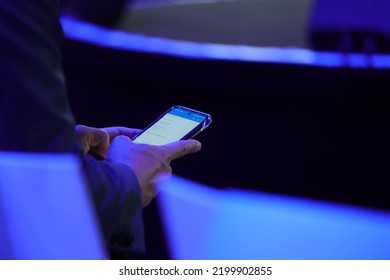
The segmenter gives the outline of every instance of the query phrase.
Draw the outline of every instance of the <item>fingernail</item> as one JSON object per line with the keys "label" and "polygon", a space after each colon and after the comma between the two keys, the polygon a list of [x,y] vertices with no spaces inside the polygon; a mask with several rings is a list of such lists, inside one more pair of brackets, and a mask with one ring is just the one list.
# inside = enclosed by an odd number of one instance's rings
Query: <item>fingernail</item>
{"label": "fingernail", "polygon": [[200,150],[202,146],[202,145],[198,140],[196,143],[196,146],[195,146],[197,150]]}

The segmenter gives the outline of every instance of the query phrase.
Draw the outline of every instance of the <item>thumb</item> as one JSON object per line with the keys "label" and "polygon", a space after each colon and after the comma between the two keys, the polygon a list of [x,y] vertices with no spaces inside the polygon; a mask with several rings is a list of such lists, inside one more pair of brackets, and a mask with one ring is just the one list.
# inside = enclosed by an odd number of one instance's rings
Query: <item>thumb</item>
{"label": "thumb", "polygon": [[170,153],[169,157],[168,157],[171,161],[184,156],[188,154],[195,153],[201,150],[201,144],[199,141],[190,139],[192,140],[181,140],[166,144],[165,146],[168,150]]}

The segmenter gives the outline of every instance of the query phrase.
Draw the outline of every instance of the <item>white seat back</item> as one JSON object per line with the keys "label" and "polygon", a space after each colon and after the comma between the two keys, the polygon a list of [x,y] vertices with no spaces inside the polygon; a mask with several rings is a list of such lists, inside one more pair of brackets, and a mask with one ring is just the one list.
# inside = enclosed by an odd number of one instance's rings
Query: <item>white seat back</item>
{"label": "white seat back", "polygon": [[88,190],[83,177],[78,159],[72,155],[62,154],[46,154],[24,153],[0,152],[0,259],[106,259],[106,253],[102,241],[102,237]]}

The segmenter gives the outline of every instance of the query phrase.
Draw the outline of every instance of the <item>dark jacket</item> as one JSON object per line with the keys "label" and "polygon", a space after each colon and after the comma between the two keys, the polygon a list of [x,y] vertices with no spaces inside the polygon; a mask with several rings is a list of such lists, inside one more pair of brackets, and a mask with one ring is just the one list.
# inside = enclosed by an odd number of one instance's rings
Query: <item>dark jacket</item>
{"label": "dark jacket", "polygon": [[63,34],[59,20],[60,6],[60,0],[0,0],[0,150],[52,153],[74,153],[80,156],[90,190],[94,199],[99,220],[109,248],[120,253],[144,252],[143,226],[141,214],[140,189],[136,178],[131,169],[123,165],[103,162],[82,154],[75,138],[75,119],[69,105],[66,89],[66,82],[62,71],[60,45],[63,39]]}

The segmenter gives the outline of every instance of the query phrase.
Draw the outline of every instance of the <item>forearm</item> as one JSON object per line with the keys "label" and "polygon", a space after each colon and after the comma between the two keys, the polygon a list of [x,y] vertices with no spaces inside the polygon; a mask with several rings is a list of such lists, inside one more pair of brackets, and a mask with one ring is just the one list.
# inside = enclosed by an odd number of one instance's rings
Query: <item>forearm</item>
{"label": "forearm", "polygon": [[141,194],[137,179],[131,169],[125,165],[109,163],[102,161],[98,161],[92,157],[87,155],[82,157],[83,168],[85,172],[88,186],[89,185],[96,208],[97,215],[109,249],[113,249],[124,253],[132,251],[144,252],[145,248],[144,241],[144,233],[141,209]]}

